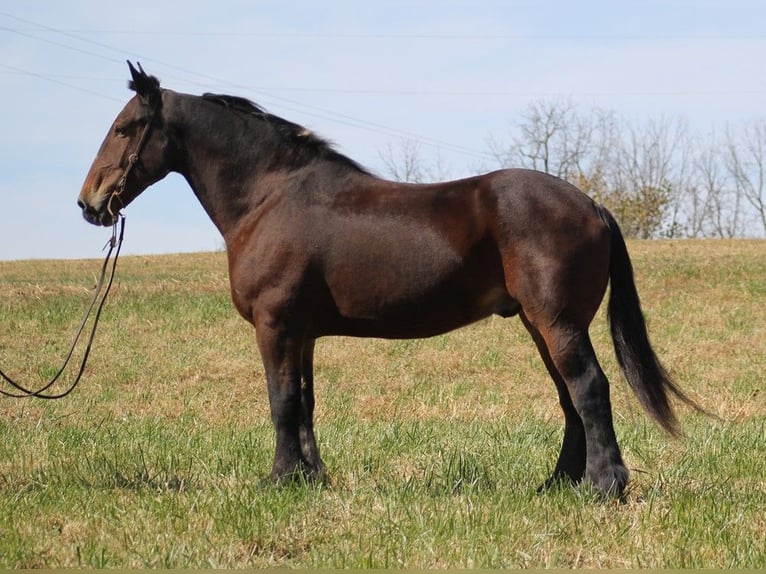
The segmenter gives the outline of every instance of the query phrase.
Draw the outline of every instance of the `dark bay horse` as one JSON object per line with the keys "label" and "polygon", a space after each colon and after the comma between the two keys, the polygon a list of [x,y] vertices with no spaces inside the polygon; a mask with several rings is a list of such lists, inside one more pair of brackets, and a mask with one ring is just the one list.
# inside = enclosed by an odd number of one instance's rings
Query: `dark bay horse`
{"label": "dark bay horse", "polygon": [[377,178],[306,129],[268,113],[246,99],[224,95],[188,95],[161,88],[157,79],[129,63],[135,94],[114,121],[85,180],[78,202],[88,223],[111,226],[119,210],[171,171],[182,174],[226,241],[232,300],[240,314],[253,324],[266,375],[276,446],[271,476],[275,481],[299,472],[312,478],[325,476],[313,429],[313,357],[316,338],[332,335],[395,338],[430,337],[490,316],[519,316],[530,333],[557,388],[566,423],[561,453],[547,485],[563,479],[575,483],[585,480],[604,493],[622,494],[628,480],[613,427],[608,383],[591,345],[588,329],[611,281],[608,309],[616,355],[629,384],[648,413],[673,434],[678,425],[668,398],[669,393],[697,407],[670,379],[650,346],[624,238],[612,214],[573,186],[555,177],[527,170],[504,170],[453,182],[423,185],[400,184]]}

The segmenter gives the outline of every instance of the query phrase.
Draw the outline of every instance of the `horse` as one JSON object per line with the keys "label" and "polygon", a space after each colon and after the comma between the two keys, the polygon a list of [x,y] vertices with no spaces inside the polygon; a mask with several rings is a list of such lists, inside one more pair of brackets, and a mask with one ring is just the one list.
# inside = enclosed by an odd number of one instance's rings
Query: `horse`
{"label": "horse", "polygon": [[557,390],[564,417],[563,441],[554,470],[541,489],[563,482],[588,485],[607,496],[622,496],[629,478],[614,431],[608,381],[598,361],[589,336],[589,326],[611,283],[607,314],[618,365],[645,411],[671,434],[678,434],[678,422],[670,401],[670,395],[697,409],[701,408],[672,381],[650,344],[626,244],[613,214],[574,186],[549,174],[523,169],[507,169],[445,183],[407,184],[379,178],[306,128],[269,113],[246,98],[220,94],[189,95],[161,87],[158,79],[128,61],[133,96],[115,118],[86,177],[77,201],[86,222],[108,227],[141,192],[173,171],[183,176],[225,241],[232,301],[237,311],[253,325],[267,383],[270,412],[275,434],[275,453],[270,476],[276,483],[297,476],[312,480],[329,479],[314,436],[314,351],[317,338],[331,336],[418,338],[435,336],[494,315],[520,318],[533,340]]}

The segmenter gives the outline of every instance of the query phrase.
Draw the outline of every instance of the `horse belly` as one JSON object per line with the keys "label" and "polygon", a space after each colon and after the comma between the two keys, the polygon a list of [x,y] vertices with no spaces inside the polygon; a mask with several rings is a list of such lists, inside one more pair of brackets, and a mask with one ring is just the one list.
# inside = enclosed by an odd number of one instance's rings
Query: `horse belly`
{"label": "horse belly", "polygon": [[457,328],[495,313],[507,316],[515,312],[517,305],[506,292],[500,259],[495,246],[481,241],[459,250],[434,230],[412,227],[401,221],[390,221],[381,226],[378,221],[373,234],[370,227],[347,234],[343,247],[335,250],[335,258],[326,265],[326,281],[337,313],[332,322],[334,334],[399,338],[431,336]]}
{"label": "horse belly", "polygon": [[415,304],[405,303],[380,310],[377,315],[364,317],[358,314],[341,313],[333,320],[327,323],[319,334],[401,339],[429,337],[445,333],[472,323],[494,314],[506,317],[516,314],[519,309],[518,303],[509,297],[504,290],[497,289],[479,295],[458,291],[444,290],[430,294]]}

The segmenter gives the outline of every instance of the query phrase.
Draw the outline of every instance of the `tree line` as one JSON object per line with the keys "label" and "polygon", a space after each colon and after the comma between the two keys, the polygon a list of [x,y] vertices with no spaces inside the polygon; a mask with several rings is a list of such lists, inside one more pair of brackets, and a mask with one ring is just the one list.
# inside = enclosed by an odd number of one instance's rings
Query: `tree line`
{"label": "tree line", "polygon": [[[663,117],[636,122],[622,118],[612,111],[596,108],[582,110],[570,102],[539,100],[528,105],[506,137],[490,136],[486,144],[497,167],[525,167],[549,173],[570,181],[615,213],[626,236],[641,238],[720,237],[766,236],[766,119],[700,134],[693,132],[683,119]],[[389,176],[401,181],[418,182],[446,179],[449,175],[439,159],[429,164],[424,161],[420,142],[406,139],[397,150],[390,145],[380,155]]]}

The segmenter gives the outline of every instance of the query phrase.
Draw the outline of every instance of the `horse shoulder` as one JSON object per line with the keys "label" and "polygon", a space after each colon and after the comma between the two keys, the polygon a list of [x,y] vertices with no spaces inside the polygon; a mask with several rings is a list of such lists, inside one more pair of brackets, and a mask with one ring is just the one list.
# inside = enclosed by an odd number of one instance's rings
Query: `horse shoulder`
{"label": "horse shoulder", "polygon": [[299,211],[288,202],[282,201],[270,206],[265,213],[253,214],[226,240],[231,296],[236,308],[245,319],[254,323],[257,315],[267,313],[275,316],[287,311],[296,300],[309,265],[310,255],[306,248],[306,227],[294,217]]}

